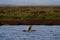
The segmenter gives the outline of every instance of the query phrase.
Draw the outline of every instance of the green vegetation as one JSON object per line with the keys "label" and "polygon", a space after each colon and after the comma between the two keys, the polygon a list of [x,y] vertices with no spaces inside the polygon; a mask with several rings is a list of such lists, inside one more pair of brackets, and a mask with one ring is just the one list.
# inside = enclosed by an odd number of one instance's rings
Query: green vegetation
{"label": "green vegetation", "polygon": [[31,7],[27,6],[24,7],[22,6],[18,7],[0,7],[0,20],[8,19],[6,20],[11,19],[15,19],[22,20],[27,19],[31,20],[36,19],[60,19],[60,7],[40,7],[36,6],[38,7],[30,6]]}

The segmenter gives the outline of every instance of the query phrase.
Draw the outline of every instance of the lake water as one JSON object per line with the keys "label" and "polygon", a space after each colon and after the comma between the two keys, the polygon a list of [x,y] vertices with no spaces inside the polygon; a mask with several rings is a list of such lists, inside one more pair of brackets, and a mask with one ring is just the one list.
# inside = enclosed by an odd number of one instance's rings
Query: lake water
{"label": "lake water", "polygon": [[27,30],[29,25],[3,25],[1,26],[0,27],[0,40],[60,40],[60,25],[47,26],[45,25],[33,25],[32,29],[37,31],[33,32],[24,32],[21,30]]}

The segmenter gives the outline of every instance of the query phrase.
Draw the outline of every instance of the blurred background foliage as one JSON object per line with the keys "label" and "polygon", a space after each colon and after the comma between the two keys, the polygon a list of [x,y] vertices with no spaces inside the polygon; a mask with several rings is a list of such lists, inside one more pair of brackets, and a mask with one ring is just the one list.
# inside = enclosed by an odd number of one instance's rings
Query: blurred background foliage
{"label": "blurred background foliage", "polygon": [[60,7],[0,7],[0,20],[5,19],[17,19],[22,20],[27,19],[31,20],[36,19],[60,19]]}

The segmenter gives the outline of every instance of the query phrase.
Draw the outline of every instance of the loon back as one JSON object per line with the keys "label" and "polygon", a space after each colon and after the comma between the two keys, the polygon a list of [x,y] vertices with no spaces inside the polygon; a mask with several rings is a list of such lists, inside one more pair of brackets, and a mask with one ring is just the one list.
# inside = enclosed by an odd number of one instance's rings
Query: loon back
{"label": "loon back", "polygon": [[28,29],[28,31],[29,31],[33,30],[31,29],[32,27],[31,25]]}

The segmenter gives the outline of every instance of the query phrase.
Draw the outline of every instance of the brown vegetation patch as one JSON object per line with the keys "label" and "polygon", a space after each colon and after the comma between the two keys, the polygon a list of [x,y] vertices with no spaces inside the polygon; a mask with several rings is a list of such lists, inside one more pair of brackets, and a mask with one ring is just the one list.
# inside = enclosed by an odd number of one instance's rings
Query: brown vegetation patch
{"label": "brown vegetation patch", "polygon": [[60,10],[53,10],[53,12],[60,12]]}
{"label": "brown vegetation patch", "polygon": [[3,24],[16,25],[60,25],[60,20],[5,20],[1,21],[0,19],[0,23]]}
{"label": "brown vegetation patch", "polygon": [[39,16],[38,15],[46,13],[45,11],[32,11],[34,12],[30,12],[35,16]]}
{"label": "brown vegetation patch", "polygon": [[0,9],[0,13],[5,13],[5,11],[1,10]]}
{"label": "brown vegetation patch", "polygon": [[21,9],[20,12],[29,12],[31,10],[29,9],[25,8],[27,9]]}

